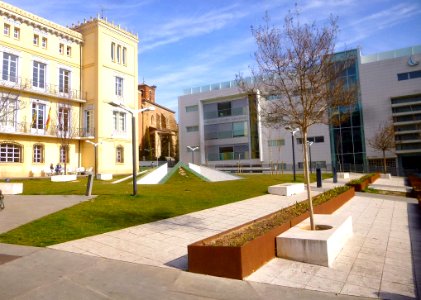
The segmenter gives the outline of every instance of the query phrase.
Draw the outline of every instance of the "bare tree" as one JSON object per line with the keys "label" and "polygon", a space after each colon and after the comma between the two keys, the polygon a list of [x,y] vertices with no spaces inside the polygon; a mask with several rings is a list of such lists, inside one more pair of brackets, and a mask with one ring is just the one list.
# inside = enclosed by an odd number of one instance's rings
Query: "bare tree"
{"label": "bare tree", "polygon": [[337,118],[338,114],[333,113],[338,107],[351,106],[356,102],[356,94],[353,86],[347,86],[343,74],[354,58],[344,51],[342,55],[334,55],[335,40],[338,31],[337,20],[331,17],[326,25],[319,26],[314,22],[310,24],[301,24],[299,20],[299,12],[295,11],[288,14],[285,18],[282,30],[272,25],[268,16],[265,17],[265,24],[256,28],[252,28],[252,33],[256,41],[257,49],[255,53],[256,67],[251,69],[253,79],[247,80],[238,74],[237,79],[240,88],[251,93],[260,93],[264,98],[273,97],[278,99],[274,101],[261,101],[260,106],[260,116],[263,123],[268,126],[275,127],[282,127],[299,128],[303,142],[304,175],[309,204],[311,229],[315,229],[308,163],[307,134],[310,127],[315,124],[322,123],[328,124],[332,119]]}
{"label": "bare tree", "polygon": [[70,146],[71,142],[78,134],[78,129],[76,125],[77,120],[74,118],[72,118],[72,109],[71,105],[60,103],[57,108],[56,125],[54,128],[56,136],[60,139],[60,157],[59,161],[64,164],[64,174],[67,174],[67,164],[69,160],[70,150]]}
{"label": "bare tree", "polygon": [[378,128],[375,134],[368,142],[370,146],[374,149],[378,151],[382,151],[383,159],[383,171],[385,174],[387,169],[386,162],[386,152],[395,148],[395,143],[394,128],[393,123],[389,121],[390,122],[381,123]]}
{"label": "bare tree", "polygon": [[0,91],[0,128],[10,127],[14,128],[17,124],[16,113],[20,110],[24,108],[24,102],[19,99],[19,94],[11,92],[5,91]]}

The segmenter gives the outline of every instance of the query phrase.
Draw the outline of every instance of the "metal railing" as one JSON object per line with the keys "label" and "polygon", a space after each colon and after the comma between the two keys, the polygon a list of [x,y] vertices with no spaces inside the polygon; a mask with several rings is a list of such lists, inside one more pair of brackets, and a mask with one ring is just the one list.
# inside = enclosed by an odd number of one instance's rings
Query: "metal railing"
{"label": "metal railing", "polygon": [[52,96],[65,99],[82,100],[86,99],[87,93],[79,90],[74,89],[64,86],[60,87],[59,85],[45,83],[36,85],[43,85],[40,87],[34,85],[34,81],[30,79],[26,78],[11,76],[5,76],[8,78],[7,80],[3,79],[3,75],[0,71],[0,86],[12,89],[23,91],[27,91],[39,94],[43,94],[48,96]]}
{"label": "metal railing", "polygon": [[38,126],[30,122],[17,122],[13,123],[5,122],[0,121],[0,133],[17,134],[24,134],[42,136],[49,136],[75,138],[88,137],[92,137],[96,134],[94,128],[82,128],[72,127],[68,130],[62,131],[56,126],[51,125],[47,128],[46,126]]}

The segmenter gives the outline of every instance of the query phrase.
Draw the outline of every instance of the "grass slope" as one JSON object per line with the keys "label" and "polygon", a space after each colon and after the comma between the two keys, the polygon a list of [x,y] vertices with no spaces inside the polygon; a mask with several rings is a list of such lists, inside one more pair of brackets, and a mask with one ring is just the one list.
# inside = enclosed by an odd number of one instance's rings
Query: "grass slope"
{"label": "grass slope", "polygon": [[[94,181],[93,194],[98,196],[94,199],[57,212],[0,235],[0,242],[25,245],[40,246],[46,246],[97,234],[163,219],[229,203],[265,194],[269,185],[292,181],[292,175],[243,175],[243,180],[220,182],[205,182],[187,171],[184,175],[177,171],[166,184],[158,185],[139,185],[137,197],[129,195],[132,191],[131,181],[114,184],[104,181]],[[33,179],[23,180],[25,194],[65,195],[72,194],[85,194],[87,179],[81,178],[74,182],[60,183],[53,183],[47,179]],[[297,181],[302,181],[302,176],[297,176]]]}

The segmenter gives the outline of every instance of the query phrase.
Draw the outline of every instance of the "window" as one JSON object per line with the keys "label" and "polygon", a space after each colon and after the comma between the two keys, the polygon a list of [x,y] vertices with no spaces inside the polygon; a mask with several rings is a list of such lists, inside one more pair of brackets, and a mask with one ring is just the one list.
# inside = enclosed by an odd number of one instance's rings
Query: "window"
{"label": "window", "polygon": [[62,93],[69,93],[70,89],[70,74],[72,73],[68,70],[60,68],[59,71],[59,92]]}
{"label": "window", "polygon": [[113,41],[111,44],[111,57],[112,61],[115,61],[115,57],[116,45]]}
{"label": "window", "polygon": [[285,145],[285,141],[284,139],[281,139],[277,140],[268,140],[268,146],[271,147],[277,147]]}
{"label": "window", "polygon": [[45,86],[46,64],[35,61],[33,63],[33,84],[32,82],[33,87],[44,89],[46,87]]}
{"label": "window", "polygon": [[58,114],[58,129],[61,131],[68,132],[70,127],[70,120],[71,110],[69,107],[61,106],[63,107],[59,107]]}
{"label": "window", "polygon": [[127,63],[127,48],[125,47],[123,47],[122,58],[122,62],[125,66]]}
{"label": "window", "polygon": [[17,115],[17,108],[18,101],[17,96],[11,97],[14,95],[8,95],[10,94],[6,93],[2,95],[1,99],[2,107],[2,111],[1,113],[2,117],[0,120],[0,128],[5,129],[15,129],[16,125]]}
{"label": "window", "polygon": [[40,144],[35,144],[33,147],[33,163],[43,163],[44,161],[44,146]]}
{"label": "window", "polygon": [[115,95],[122,97],[123,95],[123,78],[119,77],[115,77]]}
{"label": "window", "polygon": [[67,56],[69,56],[70,58],[71,54],[71,46],[67,46],[66,48],[66,52]]}
{"label": "window", "polygon": [[93,110],[86,110],[85,113],[86,134],[86,135],[90,136],[94,136],[94,114]]}
{"label": "window", "polygon": [[240,137],[247,136],[247,126],[246,122],[236,122],[232,124],[233,137]]}
{"label": "window", "polygon": [[60,148],[60,157],[59,159],[60,163],[69,163],[69,146],[67,145],[61,145]]}
{"label": "window", "polygon": [[0,162],[6,163],[8,162],[12,162],[17,163],[22,162],[22,146],[12,143],[4,143],[0,144]]}
{"label": "window", "polygon": [[48,38],[44,37],[42,39],[42,48],[46,49],[47,47],[47,39]]}
{"label": "window", "polygon": [[14,38],[16,39],[20,39],[20,28],[14,27]]}
{"label": "window", "polygon": [[64,53],[64,44],[60,43],[59,46],[59,53],[63,55]]}
{"label": "window", "polygon": [[39,36],[40,35],[34,34],[33,39],[33,43],[35,46],[39,46]]}
{"label": "window", "polygon": [[114,131],[119,132],[126,132],[126,113],[117,111],[113,111],[113,117]]}
{"label": "window", "polygon": [[46,105],[42,103],[34,102],[32,104],[32,126],[31,124],[32,129],[38,130],[39,129],[43,130],[45,125],[45,123]]}
{"label": "window", "polygon": [[8,24],[4,24],[4,35],[9,36],[10,34],[10,25]]}
{"label": "window", "polygon": [[186,106],[185,108],[186,112],[194,112],[198,111],[198,105],[193,105],[191,106]]}
{"label": "window", "polygon": [[119,163],[124,163],[124,148],[121,146],[117,146],[116,149],[116,162]]}
{"label": "window", "polygon": [[222,102],[217,104],[218,110],[218,117],[222,117],[231,116],[231,102]]}
{"label": "window", "polygon": [[189,132],[197,132],[199,129],[199,127],[197,126],[186,126],[186,131]]}
{"label": "window", "polygon": [[421,78],[421,70],[417,70],[417,71],[408,72],[404,73],[401,73],[397,74],[398,81],[406,80],[410,79]]}
{"label": "window", "polygon": [[[308,136],[307,141],[317,143],[324,143],[324,136],[315,136],[313,137],[309,137]],[[301,138],[296,138],[297,142],[297,144],[301,144],[303,143],[303,139]]]}
{"label": "window", "polygon": [[116,52],[117,56],[117,62],[120,63],[121,61],[120,62],[121,56],[121,47],[119,44],[117,47],[117,54]]}
{"label": "window", "polygon": [[17,78],[18,56],[11,54],[3,52],[3,62],[2,75],[2,79],[8,81],[13,82],[17,82]]}

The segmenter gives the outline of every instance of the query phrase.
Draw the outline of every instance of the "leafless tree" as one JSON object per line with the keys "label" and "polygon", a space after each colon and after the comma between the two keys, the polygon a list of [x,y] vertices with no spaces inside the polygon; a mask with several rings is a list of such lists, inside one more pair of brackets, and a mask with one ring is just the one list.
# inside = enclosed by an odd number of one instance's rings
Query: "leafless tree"
{"label": "leafless tree", "polygon": [[[309,24],[300,24],[298,11],[287,13],[282,30],[271,24],[270,18],[266,15],[264,25],[252,29],[252,33],[256,41],[257,47],[255,54],[256,67],[251,68],[251,81],[238,74],[237,81],[242,90],[261,95],[263,99],[278,98],[274,101],[260,101],[260,118],[266,126],[299,128],[303,141],[307,141],[307,134],[310,127],[315,124],[322,123],[327,124],[338,115],[333,113],[338,107],[355,105],[356,93],[354,87],[346,84],[346,79],[343,75],[347,68],[355,58],[346,51],[339,55],[334,55],[334,49],[338,28],[336,19],[331,17],[327,24],[320,26],[315,23]],[[303,142],[304,175],[310,209],[310,218],[311,228],[315,230],[309,172],[307,143]]]}
{"label": "leafless tree", "polygon": [[72,109],[71,105],[60,103],[57,107],[57,111],[54,129],[55,133],[57,137],[60,141],[60,157],[59,161],[64,164],[64,174],[67,174],[67,164],[69,160],[70,150],[70,146],[71,142],[78,134],[78,129],[76,125],[78,120],[72,116]]}
{"label": "leafless tree", "polygon": [[7,126],[14,127],[17,125],[16,115],[17,111],[24,108],[24,103],[19,97],[19,93],[16,93],[8,91],[0,91],[0,128],[7,127]]}
{"label": "leafless tree", "polygon": [[378,151],[382,151],[383,159],[383,171],[385,174],[387,169],[386,164],[386,151],[389,151],[395,148],[395,143],[394,128],[393,123],[389,121],[390,122],[385,122],[380,124],[375,134],[368,142],[370,146],[374,149]]}

